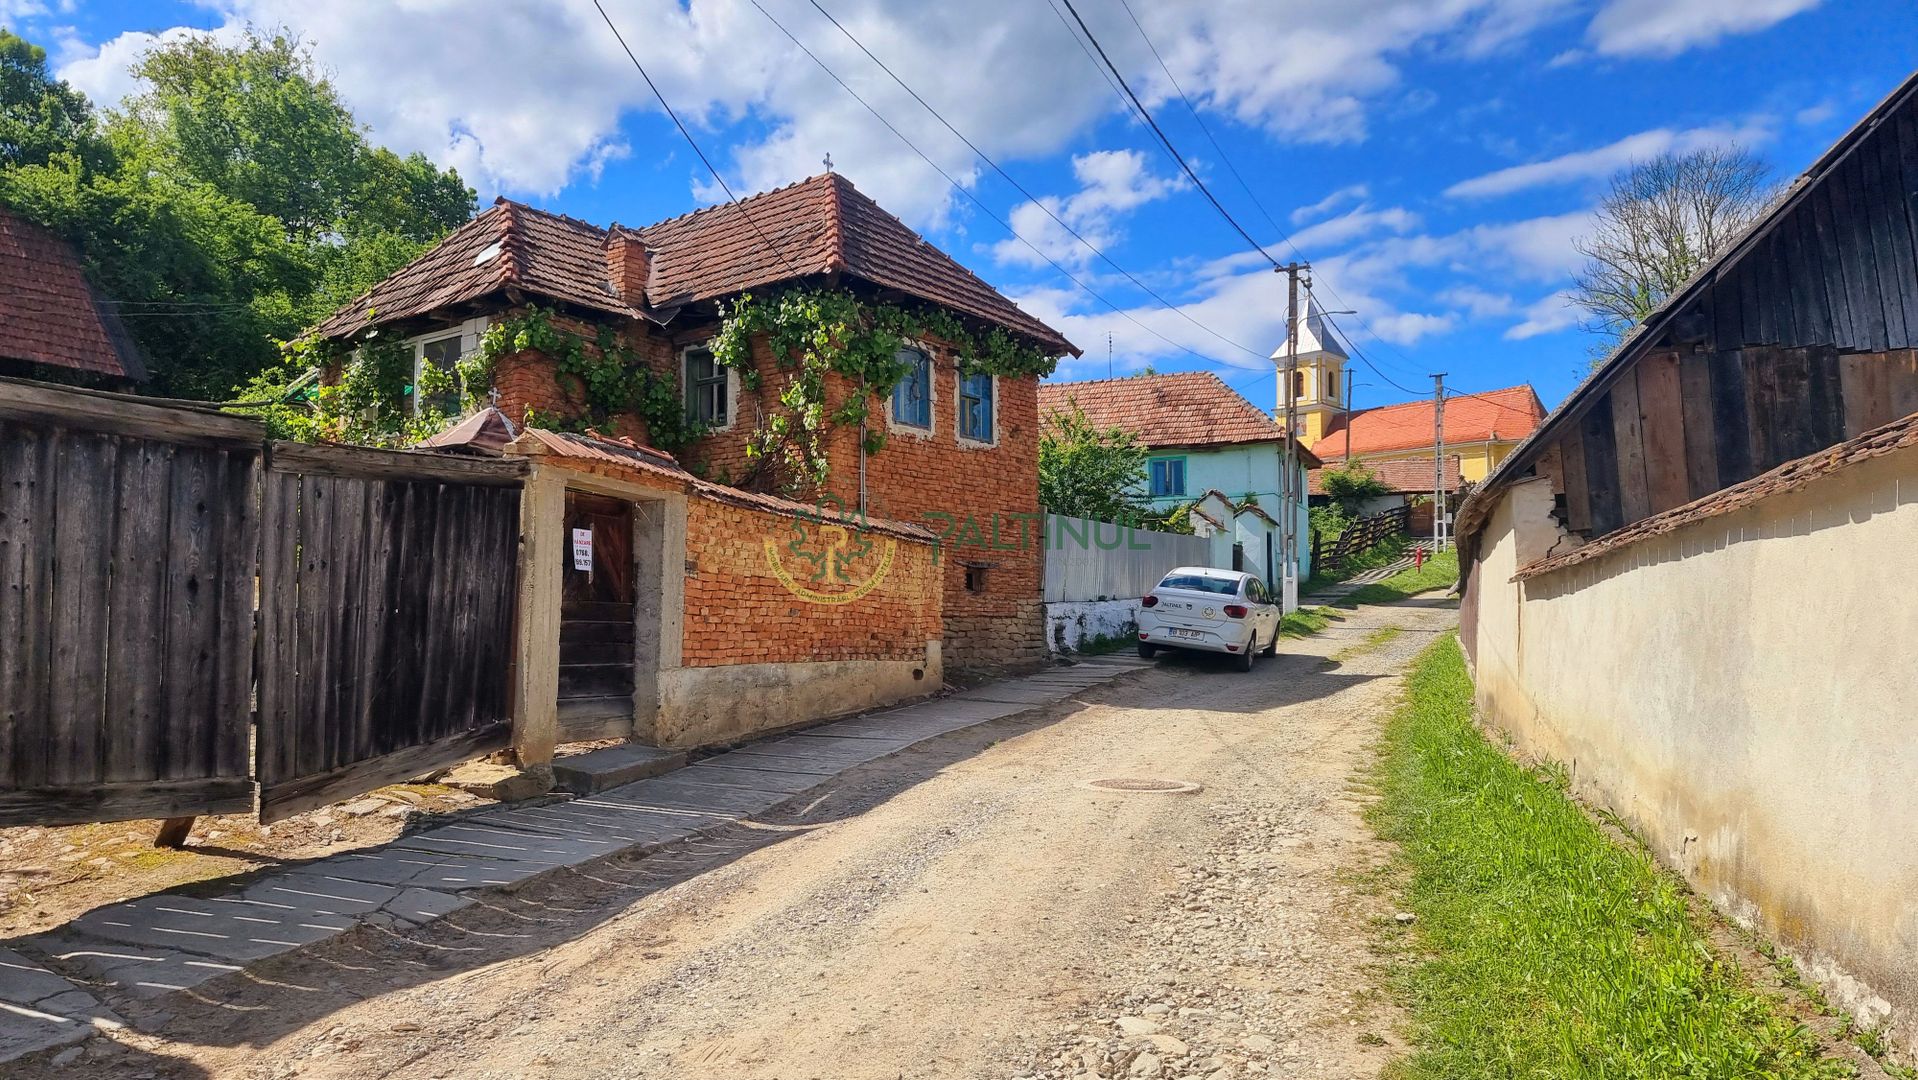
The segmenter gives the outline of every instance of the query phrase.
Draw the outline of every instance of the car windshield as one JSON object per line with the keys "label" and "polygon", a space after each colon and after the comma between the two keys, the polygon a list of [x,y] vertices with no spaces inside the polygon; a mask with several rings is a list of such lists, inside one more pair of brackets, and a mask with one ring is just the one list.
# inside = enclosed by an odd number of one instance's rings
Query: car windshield
{"label": "car windshield", "polygon": [[1212,593],[1222,595],[1236,595],[1240,581],[1236,578],[1219,577],[1193,574],[1168,574],[1159,584],[1158,588],[1176,589]]}

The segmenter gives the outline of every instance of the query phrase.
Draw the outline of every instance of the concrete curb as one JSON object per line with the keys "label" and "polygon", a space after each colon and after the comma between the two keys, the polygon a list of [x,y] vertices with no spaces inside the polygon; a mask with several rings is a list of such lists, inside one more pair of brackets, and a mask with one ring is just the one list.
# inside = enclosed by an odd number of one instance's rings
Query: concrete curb
{"label": "concrete curb", "polygon": [[103,1004],[100,996],[152,1000],[187,990],[265,960],[328,942],[364,926],[396,931],[422,926],[477,902],[621,856],[645,855],[716,831],[814,793],[848,771],[951,733],[1051,705],[1151,663],[1126,656],[1103,656],[1022,678],[1001,680],[952,696],[870,712],[746,745],[652,777],[573,799],[503,806],[395,839],[380,847],[330,856],[213,898],[161,892],[89,911],[61,928],[0,944],[0,1063],[80,1041],[124,1022]]}

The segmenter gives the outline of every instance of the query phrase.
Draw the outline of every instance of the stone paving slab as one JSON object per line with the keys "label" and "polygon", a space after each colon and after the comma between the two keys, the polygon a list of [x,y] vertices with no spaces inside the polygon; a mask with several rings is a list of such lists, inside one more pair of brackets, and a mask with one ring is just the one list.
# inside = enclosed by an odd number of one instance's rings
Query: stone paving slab
{"label": "stone paving slab", "polygon": [[0,949],[0,1061],[8,1061],[28,1053],[77,1042],[91,1035],[100,1024],[119,1026],[120,1020],[93,997],[63,977],[46,970],[13,950]]}
{"label": "stone paving slab", "polygon": [[[1003,680],[962,694],[864,715],[736,749],[693,765],[559,804],[502,808],[401,838],[381,848],[337,855],[250,883],[227,896],[208,898],[163,893],[94,910],[58,931],[23,939],[28,949],[96,985],[133,998],[154,998],[243,970],[246,964],[336,936],[364,923],[399,928],[421,925],[475,903],[467,893],[484,888],[513,888],[535,877],[639,847],[672,843],[787,801],[848,770],[938,736],[1056,701],[1151,662],[1115,655],[1093,658],[1022,680]],[[94,995],[20,954],[0,948],[0,1061],[84,1039],[101,1026],[121,1023]]]}
{"label": "stone paving slab", "polygon": [[94,981],[134,997],[149,998],[191,988],[216,977],[244,970],[243,964],[162,948],[106,943],[63,934],[49,934],[29,940],[40,951]]}

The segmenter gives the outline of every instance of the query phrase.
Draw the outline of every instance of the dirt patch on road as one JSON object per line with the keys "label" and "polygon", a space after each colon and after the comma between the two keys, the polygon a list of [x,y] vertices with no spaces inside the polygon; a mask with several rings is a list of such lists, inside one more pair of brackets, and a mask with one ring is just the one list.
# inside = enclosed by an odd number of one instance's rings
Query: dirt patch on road
{"label": "dirt patch on road", "polygon": [[[1392,1053],[1398,1014],[1377,991],[1369,945],[1380,902],[1350,883],[1388,861],[1357,816],[1368,795],[1352,787],[1409,657],[1455,619],[1443,604],[1354,611],[1332,634],[1296,643],[1246,676],[1207,661],[1176,658],[1050,709],[970,729],[844,775],[778,813],[645,859],[616,859],[473,906],[405,936],[368,930],[162,1000],[132,1021],[167,1037],[128,1032],[94,1042],[60,1077],[601,1077],[877,1080],[1010,1077],[1373,1076]],[[1084,782],[1112,776],[1197,781],[1203,790],[1178,794],[1093,791]],[[1389,623],[1404,630],[1336,665],[1325,658]]]}

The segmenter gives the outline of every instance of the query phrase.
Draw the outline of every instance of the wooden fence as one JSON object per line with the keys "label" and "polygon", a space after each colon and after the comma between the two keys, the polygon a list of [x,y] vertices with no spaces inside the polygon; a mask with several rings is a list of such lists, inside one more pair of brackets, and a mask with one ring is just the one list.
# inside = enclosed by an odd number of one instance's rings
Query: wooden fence
{"label": "wooden fence", "polygon": [[269,455],[264,518],[267,540],[261,571],[259,772],[262,819],[269,821],[505,747],[510,739],[510,658],[516,652],[514,620],[520,492],[525,463],[276,442]]}
{"label": "wooden fence", "polygon": [[1348,559],[1370,549],[1392,535],[1408,533],[1409,507],[1400,506],[1352,523],[1345,528],[1334,542],[1314,556],[1314,569],[1319,572],[1334,571]]}
{"label": "wooden fence", "polygon": [[267,449],[260,424],[211,410],[0,379],[0,826],[172,817],[252,810],[258,781],[263,814],[274,818],[506,745],[522,463],[282,444]]}

